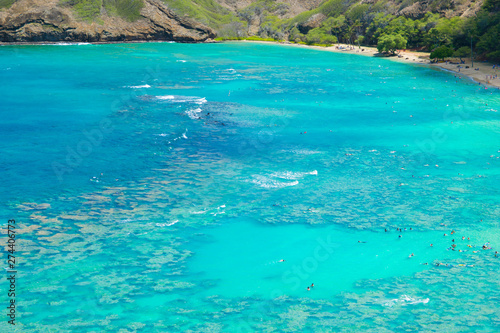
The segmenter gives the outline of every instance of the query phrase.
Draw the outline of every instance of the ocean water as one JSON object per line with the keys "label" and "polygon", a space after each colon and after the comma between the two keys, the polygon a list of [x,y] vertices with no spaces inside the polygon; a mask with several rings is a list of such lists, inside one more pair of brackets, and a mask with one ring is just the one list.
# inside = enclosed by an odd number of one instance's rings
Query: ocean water
{"label": "ocean water", "polygon": [[200,44],[150,43],[145,44],[0,46],[0,138],[1,211],[5,263],[7,258],[5,230],[8,218],[17,220],[16,249],[16,326],[7,325],[8,281],[2,277],[0,299],[4,310],[2,330],[26,332],[492,332],[500,332],[500,259],[493,255],[500,247],[500,91],[437,69],[374,58],[286,46],[251,43]]}

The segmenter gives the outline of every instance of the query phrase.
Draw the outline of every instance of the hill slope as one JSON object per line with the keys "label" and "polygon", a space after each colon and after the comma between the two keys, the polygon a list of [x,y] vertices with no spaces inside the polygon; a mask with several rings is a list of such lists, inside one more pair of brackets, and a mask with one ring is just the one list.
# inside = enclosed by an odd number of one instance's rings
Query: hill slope
{"label": "hill slope", "polygon": [[46,41],[91,42],[127,41],[140,40],[161,40],[191,42],[205,41],[216,36],[212,29],[186,17],[181,17],[158,0],[129,0],[125,2],[115,1],[68,1],[64,2],[56,0],[22,0],[6,2],[3,0],[4,9],[0,13],[0,42],[42,42]]}

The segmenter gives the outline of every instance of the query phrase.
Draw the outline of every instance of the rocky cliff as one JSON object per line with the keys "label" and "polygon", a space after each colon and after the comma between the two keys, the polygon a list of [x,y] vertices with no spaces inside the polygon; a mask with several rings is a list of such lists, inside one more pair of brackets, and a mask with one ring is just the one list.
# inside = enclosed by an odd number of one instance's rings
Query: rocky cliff
{"label": "rocky cliff", "polygon": [[10,7],[0,11],[0,42],[99,42],[160,40],[186,42],[203,42],[215,37],[215,32],[210,28],[185,17],[181,17],[169,9],[160,0],[144,0],[144,5],[140,11],[140,18],[131,23],[117,16],[112,16],[102,13],[98,20],[92,22],[81,20],[70,8],[59,5],[59,0],[18,0]]}

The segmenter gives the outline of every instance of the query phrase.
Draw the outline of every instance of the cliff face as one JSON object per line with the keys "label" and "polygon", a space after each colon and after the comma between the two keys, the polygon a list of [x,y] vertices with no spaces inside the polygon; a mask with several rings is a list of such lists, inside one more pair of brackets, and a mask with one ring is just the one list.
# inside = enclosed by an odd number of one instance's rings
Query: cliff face
{"label": "cliff face", "polygon": [[59,0],[19,0],[9,8],[0,12],[0,42],[102,42],[148,40],[159,40],[189,42],[203,42],[215,37],[215,33],[212,29],[185,17],[181,17],[174,13],[158,0],[144,0],[144,6],[140,12],[141,17],[132,23],[117,17],[102,15],[99,22],[88,22],[77,19],[71,9],[59,6]]}

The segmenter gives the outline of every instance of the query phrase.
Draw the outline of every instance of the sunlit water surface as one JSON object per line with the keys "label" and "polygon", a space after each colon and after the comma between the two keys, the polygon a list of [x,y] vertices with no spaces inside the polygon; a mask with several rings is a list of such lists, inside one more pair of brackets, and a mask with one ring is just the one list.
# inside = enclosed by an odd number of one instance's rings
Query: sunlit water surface
{"label": "sunlit water surface", "polygon": [[[380,59],[284,46],[242,43],[192,45],[169,43],[144,44],[15,46],[0,46],[0,81],[2,85],[0,135],[3,217],[17,220],[17,331],[142,332],[248,332],[261,331],[336,332],[343,331],[388,332],[500,332],[500,259],[493,256],[500,246],[500,91],[439,70]],[[7,280],[2,278],[1,304],[7,305]],[[481,250],[487,241],[492,249]]]}

